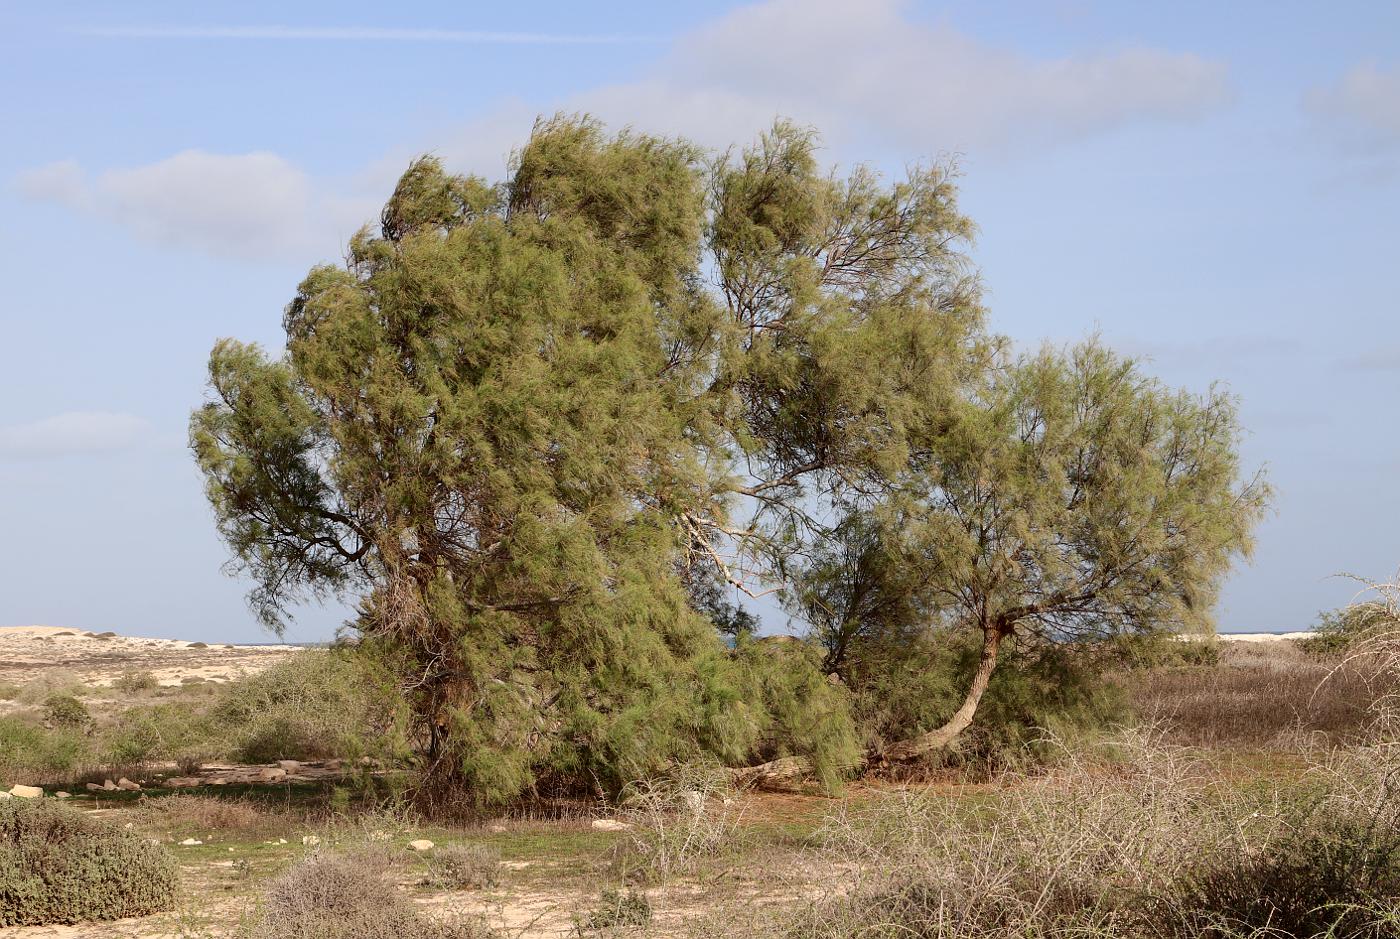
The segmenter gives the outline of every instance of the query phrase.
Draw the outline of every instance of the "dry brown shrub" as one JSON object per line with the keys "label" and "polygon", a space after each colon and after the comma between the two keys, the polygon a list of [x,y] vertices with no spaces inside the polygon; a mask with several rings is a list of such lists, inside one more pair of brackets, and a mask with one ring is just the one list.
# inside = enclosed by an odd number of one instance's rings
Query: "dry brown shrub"
{"label": "dry brown shrub", "polygon": [[393,857],[386,847],[365,847],[349,853],[322,853],[310,855],[270,883],[252,927],[252,936],[277,936],[283,939],[481,939],[491,933],[477,921],[449,922],[431,920],[421,915],[388,879]]}
{"label": "dry brown shrub", "polygon": [[246,799],[226,799],[180,793],[142,800],[139,809],[144,827],[159,830],[246,831],[266,828],[278,821],[279,816],[264,807]]}

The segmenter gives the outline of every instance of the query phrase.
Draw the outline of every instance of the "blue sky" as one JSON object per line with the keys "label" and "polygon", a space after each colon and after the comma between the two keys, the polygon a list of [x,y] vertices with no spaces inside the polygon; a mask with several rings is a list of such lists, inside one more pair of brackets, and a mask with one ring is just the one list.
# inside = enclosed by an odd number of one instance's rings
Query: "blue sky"
{"label": "blue sky", "polygon": [[[994,328],[1027,346],[1097,333],[1172,383],[1202,390],[1218,380],[1241,397],[1248,465],[1265,466],[1277,490],[1276,510],[1260,530],[1257,557],[1228,581],[1218,616],[1223,629],[1298,628],[1355,593],[1338,571],[1384,578],[1400,566],[1400,286],[1400,4],[993,2],[546,3],[10,4],[0,11],[0,214],[0,625],[50,623],[149,635],[248,641],[264,636],[242,602],[246,585],[219,572],[225,558],[184,442],[187,413],[201,401],[207,350],[222,335],[279,345],[280,311],[310,263],[339,257],[347,236],[375,213],[411,156],[434,151],[453,168],[497,175],[537,113],[588,109],[614,124],[688,135],[712,147],[745,142],[779,114],[822,127],[832,163],[868,162],[891,171],[929,155],[960,154],[964,206],[982,228],[974,256],[984,274]],[[305,610],[290,638],[326,638],[346,614],[336,608]]]}

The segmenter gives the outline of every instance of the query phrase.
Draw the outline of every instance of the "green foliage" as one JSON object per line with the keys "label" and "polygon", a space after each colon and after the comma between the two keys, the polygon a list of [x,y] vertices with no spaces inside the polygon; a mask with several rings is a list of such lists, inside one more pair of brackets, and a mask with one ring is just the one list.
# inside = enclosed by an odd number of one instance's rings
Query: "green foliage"
{"label": "green foliage", "polygon": [[1369,601],[1351,604],[1334,611],[1325,611],[1319,615],[1311,635],[1299,640],[1298,645],[1307,653],[1322,657],[1335,657],[1344,655],[1355,647],[1359,641],[1397,627],[1393,612],[1385,603]]}
{"label": "green foliage", "polygon": [[[772,573],[812,532],[809,497],[843,480],[873,480],[904,460],[908,427],[975,364],[980,305],[958,249],[972,228],[956,211],[949,171],[919,169],[890,187],[864,169],[843,181],[816,172],[812,133],[780,124],[751,151],[707,169],[693,144],[625,132],[610,138],[590,119],[559,117],[539,123],[501,186],[447,175],[432,158],[413,163],[387,204],[377,233],[365,230],[352,241],[346,268],[313,268],[286,311],[287,355],[271,360],[257,347],[222,340],[210,359],[211,400],[192,417],[191,440],[221,530],[239,567],[254,578],[253,607],[274,626],[296,599],[351,592],[362,600],[357,629],[378,645],[411,692],[425,787],[466,784],[481,800],[509,798],[540,779],[608,788],[704,754],[733,762],[753,751],[761,731],[794,722],[754,715],[741,693],[742,676],[686,588],[689,570],[731,553],[757,559]],[[719,294],[704,286],[711,263],[722,273]]]}
{"label": "green foliage", "polygon": [[829,785],[850,761],[853,737],[838,694],[823,687],[800,656],[772,664],[726,649],[717,631],[741,638],[754,623],[717,591],[801,577],[792,601],[828,648],[827,670],[841,675],[852,636],[868,648],[926,647],[919,633],[956,625],[1053,641],[1204,620],[1229,557],[1245,549],[1264,489],[1238,483],[1234,410],[1228,397],[1173,394],[1095,345],[1008,363],[984,331],[979,285],[963,254],[975,227],[957,208],[953,166],[916,167],[892,182],[861,166],[843,178],[818,167],[814,132],[780,121],[751,148],[710,158],[689,142],[626,132],[610,136],[593,119],[561,116],[538,122],[502,184],[449,175],[430,157],[409,166],[373,229],[353,238],[345,265],[312,268],[284,313],[285,355],[222,339],[210,355],[210,400],[192,416],[190,442],[235,567],[253,578],[252,607],[275,628],[295,602],[334,595],[358,598],[357,631],[407,690],[424,792],[466,786],[480,802],[510,798],[538,783],[609,790],[687,760],[741,761],[758,752],[810,755]]}
{"label": "green foliage", "polygon": [[82,770],[96,762],[91,742],[80,730],[69,727],[47,728],[20,717],[0,716],[0,776],[23,782],[67,780],[74,777]]}
{"label": "green foliage", "polygon": [[221,726],[209,716],[207,705],[184,700],[176,700],[152,705],[139,705],[123,711],[103,733],[102,755],[104,762],[118,767],[133,766],[158,760],[211,759],[221,755],[233,756],[228,751],[228,738],[238,728]]}
{"label": "green foliage", "polygon": [[72,695],[56,694],[48,697],[43,704],[43,715],[45,723],[50,726],[77,729],[84,729],[92,723],[92,718],[85,704]]}
{"label": "green foliage", "polygon": [[1179,667],[1213,667],[1221,662],[1221,641],[1213,635],[1164,633],[1132,633],[1116,635],[1103,644],[1101,650],[1110,661],[1128,669],[1145,669]]}
{"label": "green foliage", "polygon": [[147,671],[130,671],[122,674],[113,682],[113,687],[126,694],[134,694],[144,691],[156,690],[159,686],[159,682],[153,674]]}
{"label": "green foliage", "polygon": [[[971,717],[1001,648],[1010,638],[1048,646],[1097,644],[1120,635],[1208,628],[1216,591],[1233,558],[1250,550],[1252,527],[1263,512],[1269,490],[1259,479],[1241,481],[1237,449],[1240,432],[1232,400],[1215,392],[1200,397],[1167,389],[1092,341],[1063,354],[1047,350],[993,371],[940,419],[926,422],[901,485],[876,503],[852,502],[832,541],[813,553],[788,602],[809,621],[827,653],[827,667],[855,686],[884,669],[907,675],[910,656],[937,654],[948,631],[968,632],[980,646],[975,680],[961,679],[963,705],[945,728],[954,736]],[[930,675],[928,694],[941,687],[941,678]],[[925,738],[946,743],[943,731]]]}
{"label": "green foliage", "polygon": [[368,756],[391,759],[403,755],[402,706],[391,680],[370,657],[353,648],[306,651],[229,686],[222,692],[206,722],[222,736],[227,755],[247,762],[266,763],[280,759],[353,758]]}
{"label": "green foliage", "polygon": [[829,792],[837,792],[844,777],[861,762],[862,750],[850,712],[850,704],[845,689],[820,672],[818,652],[806,642],[786,636],[755,640],[741,636],[734,654],[744,676],[745,700],[752,702],[755,719],[760,722],[756,759],[763,761],[794,755],[807,758],[818,781]]}
{"label": "green foliage", "polygon": [[1268,850],[1230,859],[1227,863],[1209,861],[1182,879],[1159,913],[1160,934],[1184,939],[1235,934],[1248,930],[1266,930],[1272,935],[1307,937],[1346,936],[1368,939],[1393,935],[1392,926],[1377,921],[1375,911],[1400,898],[1400,832],[1367,820],[1334,816],[1290,834]]}
{"label": "green foliage", "polygon": [[176,893],[176,865],[169,853],[129,832],[118,830],[48,800],[0,800],[0,927],[115,919],[167,910],[173,906]]}
{"label": "green foliage", "polygon": [[[1016,765],[1036,754],[1029,749],[1049,731],[1062,735],[1093,733],[1125,721],[1130,715],[1121,691],[1100,679],[1100,663],[1083,650],[1013,645],[1005,651],[980,704],[979,718],[954,748],[939,755],[942,763],[972,766],[982,771]],[[855,717],[866,748],[879,753],[887,744],[943,726],[964,699],[968,675],[974,670],[980,650],[972,635],[947,630],[918,639],[910,645],[892,648],[879,658],[864,658],[851,673]]]}

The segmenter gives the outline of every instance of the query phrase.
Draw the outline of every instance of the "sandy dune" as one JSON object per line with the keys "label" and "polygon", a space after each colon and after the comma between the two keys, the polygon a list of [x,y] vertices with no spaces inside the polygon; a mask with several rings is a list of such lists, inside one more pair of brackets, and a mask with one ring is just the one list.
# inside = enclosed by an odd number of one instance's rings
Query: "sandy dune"
{"label": "sandy dune", "polygon": [[67,672],[83,684],[95,687],[109,687],[119,676],[131,672],[150,672],[161,685],[174,686],[193,679],[220,682],[264,669],[298,651],[300,647],[283,644],[237,646],[87,632],[75,629],[50,626],[0,626],[0,682],[25,683],[49,673]]}

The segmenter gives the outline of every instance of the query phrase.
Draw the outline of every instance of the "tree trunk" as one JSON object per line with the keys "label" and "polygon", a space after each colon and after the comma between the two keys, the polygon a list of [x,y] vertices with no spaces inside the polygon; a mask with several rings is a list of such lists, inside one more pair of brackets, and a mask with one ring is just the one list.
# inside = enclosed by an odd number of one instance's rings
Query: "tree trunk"
{"label": "tree trunk", "polygon": [[804,757],[796,756],[788,756],[753,766],[730,770],[732,783],[739,788],[752,788],[774,790],[795,790],[801,787],[803,779],[814,771],[810,761]]}
{"label": "tree trunk", "polygon": [[989,627],[984,632],[984,641],[977,669],[962,705],[943,726],[908,740],[897,742],[885,748],[879,755],[879,760],[888,763],[909,761],[949,745],[971,722],[996,665],[998,652],[1003,635],[998,627]]}
{"label": "tree trunk", "polygon": [[[872,754],[869,763],[894,763],[912,760],[947,746],[970,725],[996,665],[999,648],[1005,634],[999,627],[989,627],[984,632],[984,641],[977,669],[962,705],[943,726],[914,738],[889,745],[878,754]],[[803,776],[810,774],[813,769],[809,761],[801,757],[786,757],[758,765],[730,770],[735,785],[742,787],[789,789]]]}

